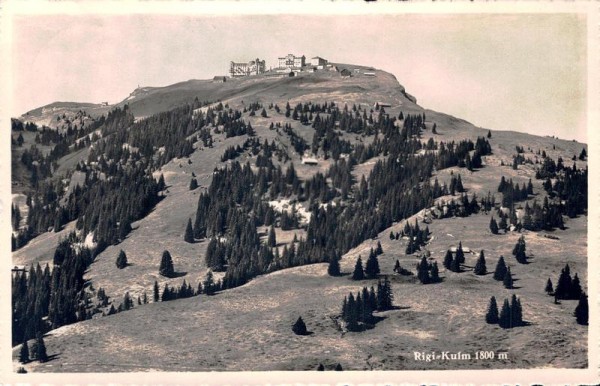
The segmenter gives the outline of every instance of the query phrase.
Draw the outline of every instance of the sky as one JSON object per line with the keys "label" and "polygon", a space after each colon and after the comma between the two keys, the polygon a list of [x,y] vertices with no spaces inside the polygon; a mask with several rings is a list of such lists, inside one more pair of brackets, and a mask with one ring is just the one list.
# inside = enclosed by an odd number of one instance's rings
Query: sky
{"label": "sky", "polygon": [[103,102],[115,103],[122,100],[138,86],[164,86],[185,80],[211,78],[216,75],[226,75],[230,61],[248,61],[259,57],[275,68],[277,57],[290,53],[324,57],[333,62],[369,65],[391,72],[421,106],[465,119],[484,128],[521,131],[587,142],[586,121],[587,54],[586,49],[587,26],[585,16],[564,14],[428,14],[328,15],[246,15],[242,16],[168,15],[15,15],[12,21],[12,75],[13,93],[11,115],[17,116],[31,109],[56,101]]}

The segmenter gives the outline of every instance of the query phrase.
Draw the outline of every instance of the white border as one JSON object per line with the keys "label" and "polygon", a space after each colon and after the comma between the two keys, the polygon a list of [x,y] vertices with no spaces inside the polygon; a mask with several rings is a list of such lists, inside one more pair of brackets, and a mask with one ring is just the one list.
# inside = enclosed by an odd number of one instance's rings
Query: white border
{"label": "white border", "polygon": [[[0,271],[3,278],[0,283],[0,382],[7,384],[116,384],[194,384],[249,384],[460,384],[471,383],[482,384],[531,383],[554,384],[599,384],[599,296],[598,253],[600,246],[598,235],[600,192],[598,188],[600,173],[590,173],[588,245],[588,286],[590,297],[589,368],[585,370],[544,369],[530,370],[480,370],[337,372],[252,372],[170,373],[131,373],[33,374],[19,375],[12,372],[10,325],[10,245],[8,241],[10,196],[10,143],[5,136],[0,145],[0,174],[2,178],[0,194],[0,222],[2,257],[0,261]],[[587,120],[589,148],[589,168],[597,171],[599,164],[600,137],[593,130],[600,127],[599,92],[600,47],[599,18],[600,3],[592,1],[559,2],[445,3],[381,3],[309,1],[295,2],[270,1],[218,2],[141,2],[128,0],[100,2],[68,2],[12,1],[0,2],[0,78],[1,86],[0,121],[3,130],[9,131],[11,98],[5,90],[12,90],[11,77],[11,17],[19,15],[99,14],[111,15],[148,14],[188,15],[198,13],[203,15],[324,14],[356,15],[363,14],[439,14],[570,13],[577,12],[588,16],[588,103]]]}

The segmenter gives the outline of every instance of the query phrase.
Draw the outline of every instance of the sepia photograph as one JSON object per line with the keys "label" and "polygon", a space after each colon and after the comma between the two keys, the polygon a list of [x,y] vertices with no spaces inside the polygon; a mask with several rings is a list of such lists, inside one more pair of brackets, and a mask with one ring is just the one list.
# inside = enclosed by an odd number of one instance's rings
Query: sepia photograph
{"label": "sepia photograph", "polygon": [[102,373],[114,373],[123,382],[165,383],[206,379],[208,383],[266,382],[270,374],[287,383],[463,382],[598,383],[598,264],[592,260],[598,244],[598,171],[589,174],[588,161],[594,168],[598,141],[591,125],[598,124],[597,30],[599,10],[584,2],[498,6],[347,2],[147,2],[100,3],[39,2],[37,10],[9,1],[2,11],[3,80],[7,87],[2,105],[3,244],[2,365],[4,382],[103,383]]}

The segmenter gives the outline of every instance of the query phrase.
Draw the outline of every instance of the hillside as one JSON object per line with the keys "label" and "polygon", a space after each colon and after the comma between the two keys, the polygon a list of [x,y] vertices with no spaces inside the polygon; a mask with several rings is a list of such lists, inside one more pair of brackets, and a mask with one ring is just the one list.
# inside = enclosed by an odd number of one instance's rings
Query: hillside
{"label": "hillside", "polygon": [[[565,263],[587,289],[587,215],[564,216],[565,229],[509,231],[495,236],[489,232],[490,218],[498,218],[497,210],[430,220],[423,208],[415,208],[414,213],[393,223],[344,252],[340,261],[342,277],[328,276],[326,263],[320,262],[263,273],[243,284],[215,294],[133,306],[130,310],[107,316],[97,313],[91,319],[53,329],[44,338],[51,360],[45,363],[31,362],[24,367],[33,372],[304,370],[313,370],[321,363],[329,369],[339,363],[347,370],[378,370],[484,368],[582,368],[587,366],[587,327],[577,324],[572,314],[578,301],[566,299],[557,304],[543,290],[548,277],[555,283]],[[286,124],[311,147],[317,130],[284,113],[285,105],[334,103],[339,110],[356,106],[366,115],[387,119],[374,105],[381,104],[398,133],[409,116],[426,116],[416,140],[421,143],[488,139],[492,153],[482,156],[482,166],[471,170],[459,165],[435,169],[425,182],[450,185],[452,178],[459,174],[468,197],[484,198],[490,192],[500,205],[503,195],[497,190],[501,175],[521,185],[533,181],[533,194],[515,204],[515,208],[542,202],[549,195],[536,175],[544,152],[548,159],[564,158],[564,167],[569,169],[586,144],[514,132],[490,131],[476,127],[465,121],[420,107],[391,74],[375,69],[375,77],[363,75],[368,66],[337,65],[352,70],[353,77],[343,78],[335,71],[305,72],[295,77],[253,76],[220,83],[206,80],[192,80],[161,88],[143,87],[114,107],[127,107],[139,125],[146,118],[196,100],[211,103],[195,110],[206,114],[220,102],[227,108],[240,111],[243,121],[251,124],[259,143],[273,142],[277,148],[270,161],[286,171],[293,162],[300,183],[305,184],[320,172],[325,175],[336,162],[329,154],[325,157],[323,138],[316,154],[296,152],[294,136],[284,130]],[[208,271],[205,259],[210,238],[201,238],[192,243],[183,242],[188,219],[195,220],[200,195],[212,186],[216,168],[248,163],[258,172],[258,157],[246,148],[233,160],[221,160],[229,147],[243,146],[251,136],[246,134],[227,137],[224,126],[208,125],[213,145],[207,147],[201,138],[203,127],[188,136],[194,147],[188,156],[174,157],[151,172],[154,178],[164,177],[166,188],[150,211],[131,223],[132,230],[123,240],[99,253],[85,273],[86,291],[93,296],[102,287],[116,308],[127,291],[132,297],[151,296],[153,283],[179,287],[184,280],[195,288]],[[350,276],[359,255],[365,260],[379,240],[384,252],[379,258],[381,274],[390,278],[396,309],[375,313],[383,319],[371,329],[360,332],[342,332],[337,322],[344,297],[366,286],[377,286],[377,280],[351,281]],[[74,219],[59,231],[43,232],[13,253],[13,264],[52,263],[58,242],[77,227]],[[484,318],[490,295],[500,303],[514,293],[521,298],[526,325],[509,330],[487,324]],[[295,200],[299,213],[308,213],[298,226],[283,230],[280,222],[274,229],[280,254],[295,238],[306,240],[312,199],[303,201],[298,194],[280,195],[269,201],[266,196],[261,200],[278,209]],[[466,351],[491,350],[508,353],[508,358],[494,361],[424,362],[414,360],[414,351]],[[66,193],[83,183],[85,173],[74,168],[88,159],[90,148],[80,148],[58,159],[53,179],[63,179]],[[342,207],[357,199],[361,178],[369,179],[379,160],[388,160],[389,152],[384,151],[351,167],[352,184],[349,199],[337,192],[328,202]],[[359,146],[377,144],[382,139],[392,153],[396,134],[383,127],[375,132],[342,130],[339,122],[335,137],[348,143],[354,153]],[[392,271],[397,260],[413,273],[423,254],[440,266],[441,283],[422,285],[414,276],[403,276]],[[406,254],[407,239],[390,240],[390,232],[401,232],[407,223],[428,225],[431,237],[419,252]],[[446,251],[460,242],[470,250],[460,274],[442,267]],[[500,255],[504,256],[515,278],[515,289],[507,289],[491,277]],[[179,277],[167,278],[158,273],[162,250],[169,250]],[[521,235],[525,237],[530,264],[518,264],[510,252]],[[472,271],[480,250],[484,250],[489,274],[477,277]],[[12,194],[22,213],[27,214],[25,195],[30,188],[25,184]],[[290,327],[300,315],[313,335],[295,336]],[[122,135],[99,126],[99,135],[92,144]],[[126,251],[129,267],[118,269],[114,262],[120,250]],[[270,226],[262,224],[256,228],[261,241],[265,244]],[[460,199],[458,194],[435,197],[434,204]],[[424,160],[437,156],[440,150],[420,150]],[[513,168],[513,157],[519,154],[526,161]],[[303,156],[315,157],[317,165],[303,164]],[[33,142],[34,133],[25,133],[25,147]],[[578,170],[586,169],[587,159],[576,160]],[[17,162],[22,149],[13,150],[13,164]],[[192,175],[200,187],[190,191]],[[135,148],[134,143],[123,143],[124,148]],[[261,105],[253,115],[251,104]],[[327,184],[333,186],[332,176],[327,176]],[[84,104],[56,108],[80,108]],[[16,359],[20,345],[13,348]]]}

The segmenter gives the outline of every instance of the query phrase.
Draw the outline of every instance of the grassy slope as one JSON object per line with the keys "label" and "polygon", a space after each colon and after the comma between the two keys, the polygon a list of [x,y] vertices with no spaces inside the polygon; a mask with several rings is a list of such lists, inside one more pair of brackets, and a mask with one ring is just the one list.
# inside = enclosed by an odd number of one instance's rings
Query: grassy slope
{"label": "grassy slope", "polygon": [[[585,367],[586,329],[576,325],[571,314],[576,302],[567,301],[555,306],[542,290],[548,276],[555,282],[561,267],[568,261],[586,283],[586,243],[586,217],[570,221],[568,230],[555,232],[562,240],[556,241],[526,233],[528,249],[535,257],[529,266],[517,265],[509,255],[518,235],[491,236],[488,231],[489,215],[480,214],[464,219],[437,220],[429,225],[434,237],[428,248],[441,267],[442,252],[460,238],[465,246],[486,251],[488,270],[492,270],[499,255],[504,254],[518,280],[514,291],[506,290],[489,276],[476,277],[470,272],[458,274],[442,272],[444,283],[425,286],[415,283],[415,278],[392,277],[396,302],[402,309],[385,313],[386,318],[371,331],[341,335],[330,318],[337,315],[344,295],[372,282],[356,283],[343,278],[328,278],[325,264],[293,268],[257,278],[245,286],[208,298],[204,296],[164,303],[146,305],[125,313],[64,327],[50,333],[45,340],[50,354],[58,354],[57,359],[42,365],[35,363],[27,367],[36,371],[213,370],[312,369],[320,362],[327,364],[342,363],[345,369],[390,369],[447,368],[448,364],[414,362],[412,351],[493,349],[509,351],[509,360],[502,362],[464,362],[460,367]],[[205,273],[203,259],[206,243],[186,244],[182,240],[187,219],[194,216],[198,190],[190,193],[188,186],[192,171],[197,175],[201,188],[209,185],[212,171],[227,145],[243,142],[244,138],[221,139],[213,149],[197,150],[188,160],[174,160],[162,169],[169,187],[166,197],[149,216],[134,224],[134,230],[126,241],[105,251],[92,266],[87,276],[96,288],[104,287],[109,295],[120,298],[126,290],[138,296],[145,288],[149,295],[154,279],[167,281],[157,276],[157,269],[162,249],[170,249],[177,270],[189,273],[184,278],[194,285]],[[326,81],[310,82],[301,78],[269,80],[267,89],[253,78],[218,84],[220,88],[238,82],[244,94],[227,100],[232,107],[241,107],[242,100],[278,103],[282,108],[289,97],[291,105],[302,99],[318,101],[317,94],[325,101],[351,97],[340,93],[340,87],[363,87],[370,94],[354,94],[352,103],[371,103],[393,93],[399,96],[400,86],[383,72],[378,80],[356,77],[346,81],[327,73],[319,75]],[[501,158],[508,164],[516,144],[544,150],[552,156],[579,154],[582,144],[516,133],[494,132],[492,143],[494,154],[485,160],[490,166],[474,173],[460,170],[466,188],[481,195],[495,190],[501,174],[525,182],[532,174],[532,167],[523,167],[518,171],[499,166]],[[486,325],[483,318],[489,297],[493,294],[501,301],[513,292],[521,296],[525,318],[532,326],[506,331]],[[428,122],[437,122],[440,140],[474,138],[487,132],[447,115],[427,111]],[[390,274],[397,258],[405,268],[413,269],[418,259],[404,254],[405,242],[388,240],[389,229],[379,235],[385,252],[380,259],[383,274]],[[269,118],[253,117],[252,123],[261,138],[277,138],[276,132],[266,129],[270,121],[285,121],[285,117],[272,111]],[[358,253],[365,257],[374,241],[367,241],[344,256],[341,269],[350,273]],[[307,337],[293,336],[290,326],[300,314],[314,335]],[[420,108],[401,95],[390,113],[417,112]],[[125,250],[132,265],[123,270],[117,270],[114,264],[119,248]],[[19,262],[40,257],[40,245],[18,251]],[[299,165],[299,154],[292,157],[301,176],[308,177],[317,169]],[[310,142],[311,128],[303,129],[296,123],[293,127]],[[448,181],[449,170],[439,172],[439,180]],[[563,256],[563,245],[573,245],[567,257]],[[367,173],[371,165],[360,165],[360,173]],[[467,265],[474,265],[475,255],[467,257]],[[542,191],[539,182],[534,181],[536,193]],[[46,254],[51,257],[52,247],[48,242]],[[283,146],[289,143],[285,135],[280,138]],[[284,241],[283,234],[278,231],[278,241]],[[253,90],[247,85],[253,82],[258,85]],[[403,223],[391,227],[399,231]],[[182,278],[169,280],[178,284]]]}

